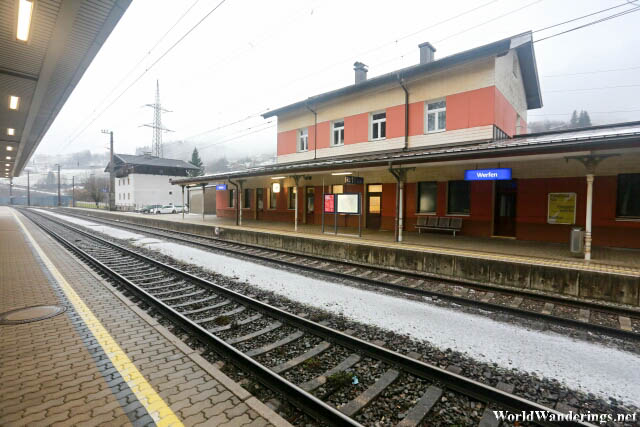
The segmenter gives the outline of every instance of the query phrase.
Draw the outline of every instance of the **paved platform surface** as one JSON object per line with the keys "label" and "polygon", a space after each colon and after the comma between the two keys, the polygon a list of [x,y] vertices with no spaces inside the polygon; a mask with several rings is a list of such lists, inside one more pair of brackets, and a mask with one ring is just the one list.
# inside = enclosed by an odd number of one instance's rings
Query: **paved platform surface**
{"label": "paved platform surface", "polygon": [[[601,247],[594,247],[592,251],[592,260],[588,262],[572,256],[566,244],[527,241],[499,238],[484,238],[459,235],[454,238],[451,234],[405,232],[403,243],[394,243],[394,233],[390,231],[378,231],[363,229],[362,237],[327,234],[323,234],[320,226],[299,224],[298,231],[294,232],[292,224],[280,222],[269,222],[243,219],[242,227],[235,226],[235,219],[219,218],[214,215],[205,215],[204,221],[201,215],[193,214],[179,214],[146,215],[130,212],[109,212],[101,209],[101,212],[117,216],[134,217],[152,217],[157,220],[181,222],[214,226],[223,226],[227,228],[242,228],[250,230],[283,234],[294,234],[337,241],[371,243],[379,245],[454,255],[522,263],[543,265],[582,270],[640,276],[640,249],[621,249]],[[339,233],[356,234],[357,230],[339,229]],[[90,213],[96,210],[76,208]]]}
{"label": "paved platform surface", "polygon": [[285,421],[117,292],[21,215],[6,207],[0,207],[0,313],[27,306],[46,305],[66,306],[68,311],[49,319],[18,325],[0,325],[0,426],[42,425],[87,426],[94,425],[166,425],[249,426],[288,425]]}

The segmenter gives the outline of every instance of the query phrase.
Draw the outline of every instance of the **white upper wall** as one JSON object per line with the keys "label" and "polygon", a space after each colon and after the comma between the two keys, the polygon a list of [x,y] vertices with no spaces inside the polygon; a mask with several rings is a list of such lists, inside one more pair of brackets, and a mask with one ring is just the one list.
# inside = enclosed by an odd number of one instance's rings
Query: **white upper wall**
{"label": "white upper wall", "polygon": [[134,173],[122,178],[116,178],[115,193],[116,206],[142,207],[141,206],[157,204],[165,205],[169,204],[182,205],[182,195],[181,188],[170,183],[169,179],[185,178],[176,176],[139,174]]}

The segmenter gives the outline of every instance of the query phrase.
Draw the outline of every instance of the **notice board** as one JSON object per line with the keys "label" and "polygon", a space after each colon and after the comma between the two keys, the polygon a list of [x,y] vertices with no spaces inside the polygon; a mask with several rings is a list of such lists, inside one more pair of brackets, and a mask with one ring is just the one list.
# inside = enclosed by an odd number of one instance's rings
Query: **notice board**
{"label": "notice board", "polygon": [[576,193],[548,193],[548,209],[547,222],[550,224],[568,224],[570,225],[575,224],[576,210],[577,197]]}
{"label": "notice board", "polygon": [[337,207],[338,213],[343,214],[360,214],[360,193],[344,193],[342,194],[337,194]]}
{"label": "notice board", "polygon": [[324,197],[324,212],[327,213],[334,213],[335,211],[335,195],[333,194],[325,194]]}

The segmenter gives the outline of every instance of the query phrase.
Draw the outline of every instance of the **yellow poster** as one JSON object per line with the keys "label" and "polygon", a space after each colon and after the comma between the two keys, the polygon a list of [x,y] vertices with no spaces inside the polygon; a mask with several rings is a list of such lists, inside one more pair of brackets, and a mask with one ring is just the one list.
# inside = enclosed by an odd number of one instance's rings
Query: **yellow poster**
{"label": "yellow poster", "polygon": [[550,224],[575,224],[576,206],[576,202],[577,198],[576,193],[548,193],[548,218],[547,222]]}

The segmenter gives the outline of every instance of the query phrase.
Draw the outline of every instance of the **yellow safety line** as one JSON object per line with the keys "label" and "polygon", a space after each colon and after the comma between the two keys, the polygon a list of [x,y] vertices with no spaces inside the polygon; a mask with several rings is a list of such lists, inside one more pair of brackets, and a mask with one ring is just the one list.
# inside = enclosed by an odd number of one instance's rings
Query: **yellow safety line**
{"label": "yellow safety line", "polygon": [[179,419],[160,396],[156,392],[96,317],[70,285],[37,243],[15,212],[12,212],[16,220],[46,266],[56,280],[75,309],[80,315],[115,367],[158,426],[184,426]]}

